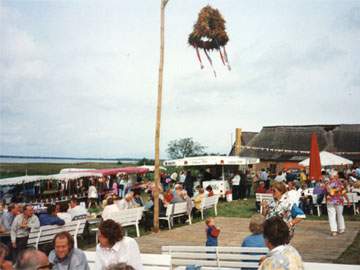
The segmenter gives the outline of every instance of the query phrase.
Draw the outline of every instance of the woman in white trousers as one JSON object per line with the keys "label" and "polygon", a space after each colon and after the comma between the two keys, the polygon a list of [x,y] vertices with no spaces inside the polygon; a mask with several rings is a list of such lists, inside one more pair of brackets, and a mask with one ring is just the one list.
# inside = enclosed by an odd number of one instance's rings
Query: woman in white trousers
{"label": "woman in white trousers", "polygon": [[331,234],[332,236],[336,236],[338,233],[341,234],[345,232],[345,223],[343,215],[344,199],[345,197],[349,205],[350,204],[349,200],[346,194],[346,191],[343,185],[337,176],[332,176],[330,182],[326,185],[327,193],[327,205],[328,217],[330,226]]}

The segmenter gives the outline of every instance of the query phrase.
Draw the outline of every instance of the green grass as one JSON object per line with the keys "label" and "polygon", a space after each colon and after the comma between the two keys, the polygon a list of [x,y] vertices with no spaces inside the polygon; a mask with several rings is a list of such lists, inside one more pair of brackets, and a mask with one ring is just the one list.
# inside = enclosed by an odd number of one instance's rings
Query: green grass
{"label": "green grass", "polygon": [[351,245],[334,261],[334,263],[349,264],[355,264],[360,265],[360,233],[359,231],[355,239]]}
{"label": "green grass", "polygon": [[255,203],[255,199],[249,199],[245,201],[244,200],[240,200],[229,202],[221,201],[218,205],[218,216],[229,217],[234,217],[249,218],[256,212]]}
{"label": "green grass", "polygon": [[[255,198],[251,198],[245,201],[239,200],[230,202],[220,201],[218,208],[218,216],[229,217],[234,217],[249,218],[256,212],[255,205]],[[345,207],[344,216],[346,221],[360,221],[360,215],[353,216],[352,208]],[[316,215],[307,215],[306,218],[308,220],[327,220],[328,218],[326,213],[324,213],[319,217]],[[210,213],[213,214],[213,212]]]}

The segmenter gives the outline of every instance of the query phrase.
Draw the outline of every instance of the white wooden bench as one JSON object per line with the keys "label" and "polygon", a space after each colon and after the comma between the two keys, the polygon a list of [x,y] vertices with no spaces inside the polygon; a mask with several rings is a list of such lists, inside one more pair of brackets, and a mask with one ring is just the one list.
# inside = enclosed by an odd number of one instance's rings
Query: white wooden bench
{"label": "white wooden bench", "polygon": [[187,207],[187,202],[181,202],[177,203],[169,204],[167,207],[165,216],[161,217],[160,215],[159,219],[164,220],[166,220],[168,223],[169,231],[171,228],[174,224],[173,219],[176,217],[184,216],[188,216],[189,224],[192,224],[191,215],[192,214],[188,214]]}
{"label": "white wooden bench", "polygon": [[79,219],[81,220],[72,221],[61,226],[57,225],[52,225],[42,226],[38,229],[33,229],[30,231],[29,238],[27,244],[29,246],[34,246],[38,250],[39,245],[52,242],[54,235],[60,232],[67,231],[73,236],[74,240],[74,245],[77,249],[77,237],[83,234],[86,222],[86,219]]}
{"label": "white wooden bench", "polygon": [[141,220],[144,209],[144,207],[136,207],[138,208],[134,208],[123,210],[122,210],[117,213],[112,212],[109,216],[103,216],[103,220],[111,219],[118,223],[123,227],[131,226],[135,226],[137,235],[137,237],[140,237],[139,222]]}
{"label": "white wooden bench", "polygon": [[[353,207],[353,210],[355,216],[357,212],[356,209],[356,203],[360,202],[359,201],[359,196],[355,193],[351,192],[353,193],[347,193],[347,196],[350,202],[350,203]],[[317,209],[317,212],[318,216],[321,216],[321,205],[325,205],[326,203],[326,197],[325,195],[323,200],[320,205],[316,202],[317,196],[316,194],[312,194],[313,198],[314,205]],[[347,203],[345,199],[345,204]]]}
{"label": "white wooden bench", "polygon": [[340,264],[336,264],[318,263],[308,262],[304,262],[304,269],[307,270],[340,270],[338,269],[345,270],[360,270],[360,265],[356,265]]}
{"label": "white wooden bench", "polygon": [[356,215],[357,211],[356,210],[356,203],[360,202],[359,201],[359,195],[358,197],[357,193],[347,193],[347,197],[348,197],[350,203],[352,204],[353,208],[354,215]]}
{"label": "white wooden bench", "polygon": [[268,193],[256,193],[256,202],[259,202],[260,203],[260,213],[262,213],[262,204],[261,204],[264,200],[265,201],[269,203],[274,200],[273,197],[273,195]]}
{"label": "white wooden bench", "polygon": [[[360,270],[360,266],[356,265],[352,265],[334,264],[316,263],[312,263],[304,262],[304,270],[340,270],[338,269],[345,270]],[[214,267],[201,267],[201,270],[233,270],[233,268],[226,268],[220,267],[222,268]],[[184,266],[179,266],[181,267],[176,267],[175,270],[184,270],[187,268]]]}
{"label": "white wooden bench", "polygon": [[165,216],[159,216],[159,220],[165,220],[167,221],[169,230],[171,230],[172,218],[173,208],[174,204],[169,204],[166,209],[166,211]]}
{"label": "white wooden bench", "polygon": [[167,270],[171,269],[171,256],[166,254],[146,254],[142,253],[140,254],[141,258],[141,261],[145,270]]}
{"label": "white wooden bench", "polygon": [[200,211],[201,213],[201,218],[203,221],[204,217],[204,210],[212,208],[214,208],[215,216],[217,216],[217,205],[219,200],[219,196],[217,195],[213,195],[215,196],[207,197],[206,197],[202,200],[201,205]]}
{"label": "white wooden bench", "polygon": [[[192,224],[191,216],[191,212],[189,215],[188,212],[187,202],[181,202],[179,203],[175,203],[174,206],[173,210],[172,219],[173,221],[173,218],[183,216],[188,216],[189,224]],[[172,223],[173,225],[173,222]]]}
{"label": "white wooden bench", "polygon": [[258,269],[260,258],[268,253],[268,248],[257,248],[235,247],[217,247],[195,246],[162,246],[162,253],[165,254],[171,255],[172,265],[175,266],[198,265],[206,267],[214,267],[235,268],[237,269],[242,268]]}
{"label": "white wooden bench", "polygon": [[[170,270],[171,268],[171,257],[170,255],[162,254],[142,254],[144,253],[140,254],[143,267],[144,270]],[[95,268],[96,258],[96,252],[94,251],[85,251],[85,253],[90,269],[91,270],[98,270]]]}
{"label": "white wooden bench", "polygon": [[315,194],[312,195],[313,199],[313,203],[317,210],[317,214],[320,218],[321,214],[321,206],[326,204],[326,197],[325,195],[321,203],[319,205],[317,202],[317,195]]}

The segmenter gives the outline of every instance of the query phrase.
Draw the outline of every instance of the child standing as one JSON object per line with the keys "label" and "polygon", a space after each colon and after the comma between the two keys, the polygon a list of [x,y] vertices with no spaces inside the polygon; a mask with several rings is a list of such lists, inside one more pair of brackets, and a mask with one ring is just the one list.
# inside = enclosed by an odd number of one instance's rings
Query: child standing
{"label": "child standing", "polygon": [[220,229],[216,228],[214,218],[210,217],[211,218],[207,218],[206,222],[205,222],[207,226],[206,231],[207,238],[206,245],[207,246],[217,246],[218,244],[218,237],[220,233]]}

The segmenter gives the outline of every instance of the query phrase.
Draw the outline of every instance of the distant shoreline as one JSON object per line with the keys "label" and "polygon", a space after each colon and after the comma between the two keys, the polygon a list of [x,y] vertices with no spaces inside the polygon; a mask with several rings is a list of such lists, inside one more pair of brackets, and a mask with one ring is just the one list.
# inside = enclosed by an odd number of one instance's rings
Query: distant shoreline
{"label": "distant shoreline", "polygon": [[35,159],[58,160],[79,160],[98,161],[138,161],[141,159],[139,158],[103,158],[83,157],[58,157],[38,156],[24,156],[4,155],[0,155],[0,160],[3,159]]}

